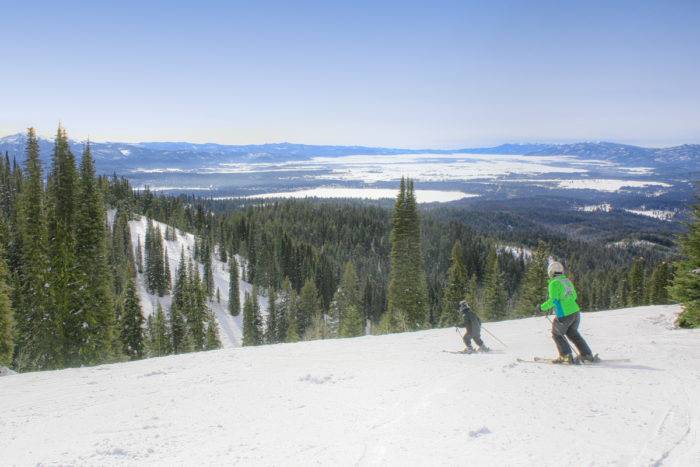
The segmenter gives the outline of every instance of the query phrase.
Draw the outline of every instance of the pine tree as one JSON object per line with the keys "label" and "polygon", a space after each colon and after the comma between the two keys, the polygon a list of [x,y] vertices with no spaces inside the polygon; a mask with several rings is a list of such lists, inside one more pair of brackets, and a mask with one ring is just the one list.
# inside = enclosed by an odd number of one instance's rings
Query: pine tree
{"label": "pine tree", "polygon": [[[289,342],[288,337],[288,331],[292,320],[295,324],[295,293],[288,278],[286,276],[282,282],[282,287],[278,295],[277,304],[277,329],[276,342]],[[298,341],[298,333],[295,334]]]}
{"label": "pine tree", "polygon": [[630,269],[628,280],[628,285],[627,306],[638,306],[644,304],[644,296],[645,298],[644,289],[644,259],[640,257],[634,260]]}
{"label": "pine tree", "polygon": [[128,282],[121,321],[121,337],[123,345],[123,352],[132,360],[143,358],[144,350],[144,334],[143,329],[144,321],[139,298],[135,286],[134,281],[131,277]]}
{"label": "pine tree", "polygon": [[121,297],[125,292],[130,270],[130,264],[134,261],[133,257],[131,239],[130,228],[128,222],[128,214],[126,210],[122,209],[118,209],[115,215],[112,231],[112,238],[110,256],[111,273],[113,277],[113,292],[116,297]]}
{"label": "pine tree", "polygon": [[206,336],[205,350],[213,350],[221,348],[221,343],[219,335],[218,324],[216,318],[214,314],[210,309],[207,313]]}
{"label": "pine tree", "polygon": [[261,320],[257,300],[257,292],[254,287],[252,296],[247,292],[245,293],[243,311],[243,346],[251,346],[260,345],[262,342]]}
{"label": "pine tree", "polygon": [[213,267],[212,262],[211,247],[211,243],[207,239],[203,245],[202,252],[203,274],[203,282],[205,291],[207,296],[209,297],[213,296],[214,288]]}
{"label": "pine tree", "polygon": [[465,299],[467,290],[467,274],[462,259],[463,253],[460,241],[455,241],[451,255],[451,265],[448,271],[447,285],[445,287],[443,295],[443,304],[442,313],[440,317],[440,325],[444,327],[447,326],[457,326],[461,324],[463,319],[459,310],[459,302]]}
{"label": "pine tree", "polygon": [[280,320],[279,320],[277,304],[277,295],[274,288],[270,287],[268,290],[268,305],[267,316],[265,322],[266,326],[265,335],[265,342],[269,344],[278,343],[278,329]]}
{"label": "pine tree", "polygon": [[317,318],[321,316],[321,306],[319,294],[313,279],[307,279],[304,284],[300,292],[297,308],[296,319],[297,331],[300,336],[305,336],[307,329]]}
{"label": "pine tree", "polygon": [[47,224],[42,168],[39,156],[39,146],[34,129],[30,127],[27,138],[27,155],[26,164],[27,176],[18,200],[17,219],[20,248],[18,306],[16,310],[17,338],[17,366],[19,370],[57,367],[57,363],[51,354],[61,347],[55,327],[57,321],[49,307],[48,273],[49,269]]}
{"label": "pine tree", "polygon": [[144,273],[144,264],[142,246],[140,236],[141,235],[137,236],[136,256],[136,260],[137,271],[140,275]]}
{"label": "pine tree", "polygon": [[[344,326],[343,323],[346,319],[351,307],[355,307],[353,311],[360,314],[360,320],[363,320],[361,309],[361,300],[359,280],[353,263],[349,261],[345,264],[340,283],[331,303],[328,321],[329,333],[333,337],[341,335],[340,329]],[[358,316],[352,316],[353,323],[350,324],[351,328]]]}
{"label": "pine tree", "polygon": [[238,264],[235,256],[232,255],[230,261],[229,270],[230,268],[229,283],[229,292],[228,311],[233,316],[238,316],[240,313],[240,298],[239,277]]}
{"label": "pine tree", "polygon": [[192,344],[188,330],[188,326],[186,314],[189,300],[188,296],[189,292],[189,282],[187,270],[187,264],[183,247],[181,253],[176,278],[173,288],[172,301],[170,311],[170,323],[173,353],[177,354],[192,351]]}
{"label": "pine tree", "polygon": [[8,273],[2,253],[0,251],[0,366],[10,367],[12,363],[14,350],[14,314],[10,299],[10,294],[8,288]]}
{"label": "pine tree", "polygon": [[346,310],[340,325],[339,334],[342,337],[354,337],[364,335],[364,328],[365,324],[364,319],[364,315],[359,307],[355,305],[350,305]]}
{"label": "pine tree", "polygon": [[531,260],[527,267],[520,291],[519,297],[516,308],[516,316],[521,317],[535,315],[537,305],[542,303],[546,300],[548,283],[547,277],[548,257],[544,244],[540,243],[535,251]]}
{"label": "pine tree", "polygon": [[427,283],[423,265],[421,246],[420,223],[414,191],[413,182],[402,178],[392,221],[391,242],[392,246],[390,259],[391,265],[389,282],[387,315],[384,319],[386,329],[393,331],[402,331],[420,329],[428,324],[428,306]]}
{"label": "pine tree", "polygon": [[50,309],[52,313],[53,332],[60,344],[52,349],[49,368],[60,368],[66,365],[77,365],[81,363],[80,350],[82,341],[81,336],[84,321],[79,310],[81,299],[78,286],[80,282],[76,254],[75,225],[76,227],[78,180],[75,159],[70,149],[66,131],[60,126],[55,141],[51,172],[48,181],[48,227],[51,244],[50,254],[51,272],[49,276],[50,292]]}
{"label": "pine tree", "polygon": [[505,294],[505,288],[503,275],[500,269],[498,255],[496,249],[492,248],[489,253],[487,264],[486,283],[484,293],[484,314],[489,320],[494,321],[505,319],[507,315],[507,298]]}
{"label": "pine tree", "polygon": [[679,316],[677,322],[679,326],[689,328],[700,327],[700,202],[694,206],[694,220],[687,233],[681,240],[681,251],[684,258],[676,264],[673,283],[670,289],[671,297],[682,304],[683,310]]}
{"label": "pine tree", "polygon": [[79,347],[79,363],[84,364],[93,364],[105,361],[110,358],[115,329],[112,287],[107,255],[107,239],[106,214],[101,193],[97,183],[89,142],[85,148],[81,163],[81,174],[78,193],[76,234],[76,246],[77,286],[80,292],[80,303],[76,311],[77,321],[82,323],[73,335],[76,341],[71,344]]}
{"label": "pine tree", "polygon": [[671,284],[671,272],[669,263],[665,261],[661,261],[654,269],[648,284],[648,298],[647,302],[650,304],[665,304],[669,303],[669,298],[668,289]]}
{"label": "pine tree", "polygon": [[159,301],[157,306],[157,310],[155,314],[149,316],[148,335],[148,355],[152,357],[156,357],[168,355],[172,352],[172,340],[169,328],[169,324],[163,309]]}

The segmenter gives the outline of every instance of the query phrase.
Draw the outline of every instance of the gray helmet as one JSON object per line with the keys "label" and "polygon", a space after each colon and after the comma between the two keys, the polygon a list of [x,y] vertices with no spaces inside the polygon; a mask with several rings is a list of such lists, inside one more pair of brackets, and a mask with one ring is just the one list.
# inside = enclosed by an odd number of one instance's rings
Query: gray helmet
{"label": "gray helmet", "polygon": [[466,300],[463,300],[459,302],[459,307],[462,308],[469,308],[469,306]]}

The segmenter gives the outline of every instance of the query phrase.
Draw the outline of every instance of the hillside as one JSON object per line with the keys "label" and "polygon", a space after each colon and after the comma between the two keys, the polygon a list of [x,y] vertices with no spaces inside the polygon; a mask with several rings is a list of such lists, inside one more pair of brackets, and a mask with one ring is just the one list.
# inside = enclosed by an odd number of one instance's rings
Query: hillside
{"label": "hillside", "polygon": [[[220,303],[215,298],[209,301],[209,306],[214,312],[218,321],[220,338],[223,348],[239,346],[242,340],[243,319],[242,314],[235,317],[231,316],[228,310],[229,280],[229,265],[218,260],[218,255],[214,254],[212,260],[215,288],[219,288],[220,294]],[[170,270],[173,277],[178,268],[181,251],[184,251],[186,259],[191,259],[194,246],[194,235],[176,229],[177,240],[173,241],[164,240],[163,244],[167,250]],[[145,317],[156,311],[159,302],[166,311],[170,307],[172,296],[167,294],[163,297],[147,293],[144,274],[138,274],[138,288],[142,307]],[[143,245],[148,219],[140,215],[137,220],[129,221],[132,245],[136,246],[138,241]],[[240,302],[242,305],[246,291],[252,294],[252,285],[240,279],[239,287],[240,293]],[[267,308],[267,297],[259,296],[260,309],[263,314]],[[157,221],[153,221],[154,225],[160,227],[161,232],[165,232],[166,225]],[[243,276],[241,266],[242,260],[238,256],[239,270],[239,277]],[[201,274],[204,275],[202,263],[197,263]]]}
{"label": "hillside", "polygon": [[697,441],[700,411],[695,399],[700,390],[700,330],[675,330],[672,326],[677,306],[658,306],[585,314],[581,327],[595,351],[606,357],[629,357],[632,361],[579,367],[517,363],[515,358],[553,354],[547,320],[536,318],[487,324],[487,328],[509,345],[503,350],[486,334],[485,340],[497,350],[492,353],[467,356],[441,352],[462,347],[453,328],[402,334],[220,350],[87,368],[13,375],[0,378],[3,412],[0,422],[0,441],[4,464],[112,464],[371,465],[699,465],[700,445]]}

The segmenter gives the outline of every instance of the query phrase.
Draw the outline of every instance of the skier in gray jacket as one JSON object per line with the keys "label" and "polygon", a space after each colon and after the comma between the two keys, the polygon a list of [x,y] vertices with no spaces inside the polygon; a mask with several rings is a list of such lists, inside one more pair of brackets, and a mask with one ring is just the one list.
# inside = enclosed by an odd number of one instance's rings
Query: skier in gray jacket
{"label": "skier in gray jacket", "polygon": [[466,301],[467,300],[462,300],[459,304],[459,309],[463,317],[463,325],[467,332],[464,334],[463,339],[466,347],[464,351],[466,353],[471,353],[475,351],[471,343],[472,340],[479,346],[477,350],[483,352],[487,352],[491,349],[484,345],[480,335],[481,327],[481,321],[477,314],[473,312]]}

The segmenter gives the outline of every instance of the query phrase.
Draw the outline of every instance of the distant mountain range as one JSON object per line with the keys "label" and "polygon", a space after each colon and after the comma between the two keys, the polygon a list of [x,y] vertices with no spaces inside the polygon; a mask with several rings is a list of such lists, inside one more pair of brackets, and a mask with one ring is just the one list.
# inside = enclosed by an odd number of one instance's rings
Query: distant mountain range
{"label": "distant mountain range", "polygon": [[[448,150],[388,148],[378,147],[309,145],[288,143],[249,145],[196,144],[185,142],[155,142],[141,143],[95,142],[91,143],[98,170],[103,173],[124,173],[135,169],[170,168],[184,170],[216,166],[222,163],[278,162],[309,159],[313,157],[335,157],[351,155],[388,155],[421,153],[440,154],[468,153],[475,154],[542,155],[565,155],[583,159],[603,160],[628,166],[633,165],[646,167],[696,171],[700,169],[700,143],[664,148],[649,148],[606,142],[587,142],[568,144],[505,144],[493,147],[467,148]],[[0,138],[0,152],[23,161],[26,142],[25,134],[16,134]],[[41,157],[48,165],[53,148],[53,141],[40,138]],[[72,149],[77,156],[82,153],[84,143],[71,141]]]}

